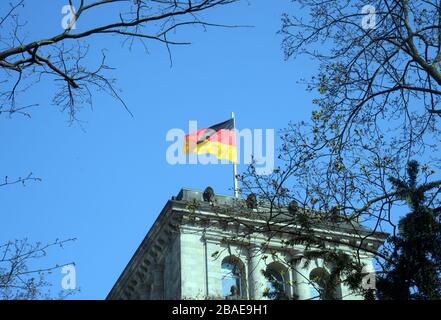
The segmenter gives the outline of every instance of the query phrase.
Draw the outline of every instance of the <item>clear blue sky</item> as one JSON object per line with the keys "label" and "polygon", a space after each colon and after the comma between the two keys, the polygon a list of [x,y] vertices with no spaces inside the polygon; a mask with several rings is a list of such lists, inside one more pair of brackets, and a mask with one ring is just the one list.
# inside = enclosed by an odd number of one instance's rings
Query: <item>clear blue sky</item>
{"label": "clear blue sky", "polygon": [[[101,299],[105,297],[154,221],[166,201],[183,187],[202,189],[211,184],[218,193],[231,193],[231,166],[170,166],[164,158],[168,144],[164,138],[170,128],[187,128],[189,120],[197,120],[200,125],[208,126],[228,118],[232,110],[236,113],[238,128],[265,128],[282,129],[290,121],[309,120],[312,96],[298,81],[311,75],[317,69],[313,62],[305,59],[283,61],[279,31],[281,12],[294,9],[290,1],[272,1],[256,0],[213,11],[209,18],[209,22],[251,25],[255,28],[227,29],[210,28],[207,32],[194,28],[178,33],[176,39],[191,40],[193,45],[173,48],[173,68],[170,67],[166,48],[157,44],[150,44],[147,55],[139,45],[131,51],[121,47],[120,39],[112,37],[94,38],[92,50],[108,49],[108,64],[116,68],[113,74],[117,79],[123,97],[133,113],[134,119],[113,99],[101,94],[95,94],[93,110],[85,109],[79,114],[84,131],[78,125],[68,126],[67,114],[60,113],[58,108],[50,104],[53,83],[42,83],[32,90],[22,103],[39,103],[40,107],[33,110],[31,119],[19,116],[0,119],[0,176],[19,177],[31,172],[44,180],[24,187],[17,185],[1,189],[0,196],[1,223],[0,243],[10,239],[27,237],[32,241],[49,241],[59,238],[77,237],[77,241],[62,250],[52,250],[42,265],[75,261],[77,266],[77,281],[82,291],[74,298]],[[24,13],[29,22],[29,40],[44,35],[51,35],[60,32],[61,6],[54,6],[54,0],[30,1]],[[104,12],[102,17],[88,17],[77,25],[81,31],[81,23],[92,23],[108,14]],[[54,291],[59,289],[62,273],[52,276],[55,282]]]}

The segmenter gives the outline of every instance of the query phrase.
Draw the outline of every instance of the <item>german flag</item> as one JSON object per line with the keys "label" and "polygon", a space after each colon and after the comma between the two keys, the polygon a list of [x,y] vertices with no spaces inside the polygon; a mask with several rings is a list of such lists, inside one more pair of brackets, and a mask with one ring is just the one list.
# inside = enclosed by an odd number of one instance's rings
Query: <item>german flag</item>
{"label": "german flag", "polygon": [[222,160],[228,160],[234,163],[237,163],[237,157],[236,136],[234,128],[234,119],[230,119],[224,122],[219,123],[208,128],[203,128],[196,131],[185,136],[184,145],[184,152],[187,154],[191,153],[202,154],[212,154]]}

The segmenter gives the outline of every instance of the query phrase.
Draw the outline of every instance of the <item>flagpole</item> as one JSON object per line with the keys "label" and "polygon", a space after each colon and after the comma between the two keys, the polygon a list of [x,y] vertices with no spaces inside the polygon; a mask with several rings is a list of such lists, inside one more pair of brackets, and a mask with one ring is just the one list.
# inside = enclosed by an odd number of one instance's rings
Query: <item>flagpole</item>
{"label": "flagpole", "polygon": [[[237,159],[236,157],[236,162],[233,162],[233,170],[234,188],[234,194],[235,198],[239,198],[238,182],[237,175]],[[233,121],[233,125],[234,135],[236,139],[235,124],[235,117],[234,112],[231,112],[231,117]],[[237,141],[236,142],[237,144]]]}

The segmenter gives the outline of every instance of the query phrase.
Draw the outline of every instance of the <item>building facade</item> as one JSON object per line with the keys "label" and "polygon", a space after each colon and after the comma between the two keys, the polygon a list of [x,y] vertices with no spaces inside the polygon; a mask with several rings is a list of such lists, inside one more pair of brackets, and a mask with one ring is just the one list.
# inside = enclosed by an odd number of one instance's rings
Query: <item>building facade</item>
{"label": "building facade", "polygon": [[[109,293],[106,299],[266,299],[273,296],[295,299],[317,299],[321,298],[320,281],[332,270],[320,259],[316,259],[305,266],[304,245],[285,245],[289,233],[269,233],[249,232],[268,222],[264,211],[258,207],[248,208],[249,214],[235,214],[234,209],[239,200],[232,197],[217,195],[206,196],[204,192],[182,189],[177,196],[168,201],[132,258]],[[362,250],[361,260],[372,270],[373,252],[383,243],[386,235],[381,233],[375,233],[360,226],[356,228],[340,224],[336,226],[324,226],[315,230],[319,236],[329,240],[329,244],[351,254],[361,235],[365,238],[363,245],[366,251]],[[358,295],[353,293],[342,283],[336,287],[333,299],[363,299]]]}

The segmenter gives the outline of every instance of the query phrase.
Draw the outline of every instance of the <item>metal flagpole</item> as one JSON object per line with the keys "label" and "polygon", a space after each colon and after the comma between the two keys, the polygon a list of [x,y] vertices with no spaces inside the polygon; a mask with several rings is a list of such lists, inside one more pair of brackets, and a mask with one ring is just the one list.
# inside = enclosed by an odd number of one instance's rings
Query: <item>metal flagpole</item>
{"label": "metal flagpole", "polygon": [[[233,162],[233,169],[234,187],[234,194],[235,198],[239,198],[238,182],[237,175],[237,159],[236,157],[236,162]],[[231,117],[233,121],[233,130],[235,131],[235,117],[234,112],[231,112]],[[236,137],[236,132],[233,133],[235,133],[235,139]],[[237,156],[237,153],[236,154]]]}

